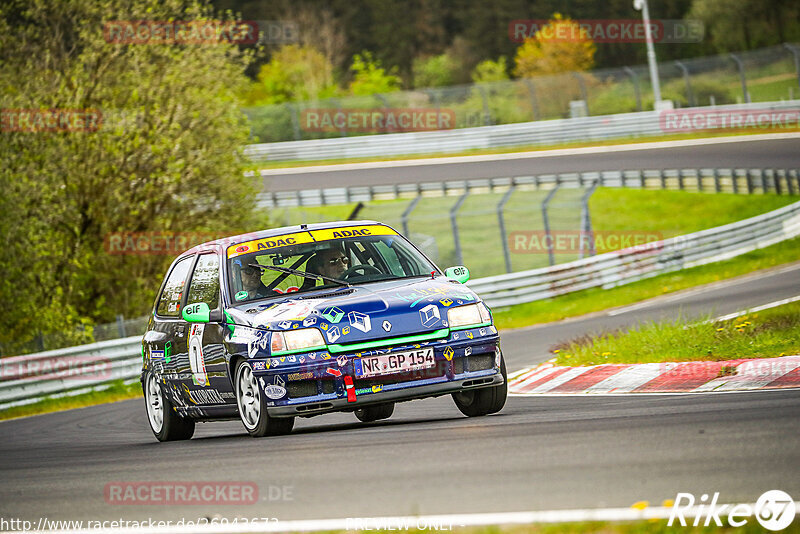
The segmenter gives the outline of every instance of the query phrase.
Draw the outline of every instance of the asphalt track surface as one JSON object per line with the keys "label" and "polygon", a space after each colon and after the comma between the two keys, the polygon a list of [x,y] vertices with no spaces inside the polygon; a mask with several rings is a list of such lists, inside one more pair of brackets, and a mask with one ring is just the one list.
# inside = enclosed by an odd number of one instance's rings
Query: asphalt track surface
{"label": "asphalt track surface", "polygon": [[[369,424],[359,424],[351,413],[299,420],[291,436],[253,440],[237,421],[199,425],[192,441],[157,444],[148,427],[142,400],[134,400],[0,423],[0,518],[95,520],[197,519],[201,517],[272,517],[280,520],[619,507],[645,500],[657,505],[683,491],[695,494],[720,492],[719,502],[754,502],[765,490],[782,489],[795,498],[800,494],[800,390],[696,395],[646,395],[575,397],[511,397],[501,413],[473,420],[460,415],[449,397],[399,404],[390,420]],[[502,337],[511,370],[545,357],[548,342],[600,328],[621,326],[651,317],[673,317],[680,313],[724,313],[796,295],[800,284],[800,263],[789,267],[657,300],[612,316],[600,314],[538,329],[509,332]],[[126,481],[244,481],[258,484],[260,500],[255,505],[137,506],[108,504],[104,497],[105,484]]]}
{"label": "asphalt track surface", "polygon": [[737,137],[733,143],[727,138],[705,140],[708,144],[647,149],[643,150],[631,145],[619,151],[597,152],[580,154],[546,155],[540,153],[521,158],[511,155],[498,154],[478,161],[443,163],[410,162],[402,166],[383,166],[376,168],[355,168],[351,166],[327,167],[323,170],[311,168],[269,171],[276,174],[263,177],[266,190],[283,191],[350,186],[387,185],[399,183],[433,182],[440,181],[591,171],[652,169],[698,168],[796,168],[800,159],[800,136],[786,139],[743,140]]}

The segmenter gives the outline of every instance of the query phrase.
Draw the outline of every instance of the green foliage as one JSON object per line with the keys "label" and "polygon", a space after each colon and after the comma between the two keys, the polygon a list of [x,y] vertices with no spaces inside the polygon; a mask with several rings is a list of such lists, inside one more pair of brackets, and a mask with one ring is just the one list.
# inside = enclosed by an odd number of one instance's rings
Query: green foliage
{"label": "green foliage", "polygon": [[501,56],[497,61],[487,60],[481,62],[476,66],[471,75],[473,82],[478,83],[501,81],[504,81],[509,79],[507,71],[507,62],[505,57]]}
{"label": "green foliage", "polygon": [[273,55],[269,63],[262,66],[256,81],[250,84],[242,99],[245,105],[263,105],[276,104],[289,101],[304,101],[330,97],[337,93],[333,73],[333,67],[323,54],[312,47],[291,44],[284,46]]}
{"label": "green foliage", "polygon": [[70,333],[83,321],[109,322],[118,314],[141,317],[151,306],[161,277],[173,256],[136,256],[108,254],[103,241],[111,233],[161,231],[222,233],[251,229],[254,192],[252,180],[244,177],[241,150],[247,140],[248,127],[236,104],[236,90],[247,82],[243,72],[249,57],[230,45],[122,45],[105,42],[103,31],[104,21],[218,18],[205,5],[177,0],[142,0],[132,4],[123,0],[58,2],[17,0],[0,7],[0,32],[5,36],[0,45],[0,109],[95,109],[103,114],[102,126],[96,131],[5,131],[0,148],[0,206],[1,264],[4,275],[0,287],[0,305],[6,311],[0,319],[0,343],[23,343],[37,334]]}
{"label": "green foliage", "polygon": [[[568,17],[563,17],[557,12],[548,23],[532,37],[525,40],[516,52],[514,75],[522,78],[566,72],[576,72],[588,70],[594,66],[594,57],[596,50],[596,46],[591,38],[581,32],[579,24]],[[564,39],[559,37],[562,33],[576,38]]]}
{"label": "green foliage", "polygon": [[439,87],[453,85],[455,82],[457,74],[461,67],[460,62],[449,54],[445,53],[439,55],[416,58],[413,63],[413,68],[414,86],[422,88],[431,87]]}
{"label": "green foliage", "polygon": [[353,73],[353,78],[349,85],[349,92],[353,95],[366,96],[370,95],[387,93],[400,90],[401,86],[401,78],[395,74],[395,69],[391,69],[388,73],[381,65],[381,62],[373,57],[370,52],[366,51],[361,54],[357,54],[353,57],[353,61],[350,69]]}

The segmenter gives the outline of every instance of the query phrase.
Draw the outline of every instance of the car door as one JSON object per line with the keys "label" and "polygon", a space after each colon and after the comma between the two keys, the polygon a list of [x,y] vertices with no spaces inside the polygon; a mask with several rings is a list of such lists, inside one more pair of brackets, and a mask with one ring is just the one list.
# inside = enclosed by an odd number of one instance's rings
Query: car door
{"label": "car door", "polygon": [[174,263],[163,284],[154,310],[150,328],[146,334],[144,340],[148,347],[152,368],[164,378],[172,394],[173,400],[181,400],[180,391],[180,385],[181,381],[179,359],[179,348],[184,342],[185,325],[180,315],[181,305],[185,292],[186,283],[194,260],[194,256],[187,256]]}
{"label": "car door", "polygon": [[[228,376],[223,344],[223,326],[219,323],[211,322],[205,323],[185,322],[186,330],[186,345],[188,367],[184,372],[192,377],[185,382],[186,388],[187,402],[194,405],[235,404],[232,387]],[[217,252],[210,252],[199,255],[191,276],[187,293],[186,306],[199,303],[206,303],[212,312],[221,308],[220,289],[220,261]]]}

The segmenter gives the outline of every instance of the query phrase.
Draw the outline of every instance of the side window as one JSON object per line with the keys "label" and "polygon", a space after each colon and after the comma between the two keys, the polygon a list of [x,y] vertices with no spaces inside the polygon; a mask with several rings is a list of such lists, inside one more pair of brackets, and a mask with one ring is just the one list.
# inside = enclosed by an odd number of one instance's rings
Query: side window
{"label": "side window", "polygon": [[179,308],[184,288],[185,281],[193,259],[193,257],[187,257],[176,264],[168,277],[159,301],[157,308],[157,314],[161,316],[174,317],[179,316]]}
{"label": "side window", "polygon": [[219,262],[217,254],[205,254],[200,256],[191,279],[189,288],[187,304],[201,303],[206,303],[212,310],[218,308],[220,286],[219,281]]}
{"label": "side window", "polygon": [[384,241],[375,242],[375,246],[381,256],[391,270],[392,274],[402,277],[406,274],[404,271],[399,258],[395,250],[388,245]]}

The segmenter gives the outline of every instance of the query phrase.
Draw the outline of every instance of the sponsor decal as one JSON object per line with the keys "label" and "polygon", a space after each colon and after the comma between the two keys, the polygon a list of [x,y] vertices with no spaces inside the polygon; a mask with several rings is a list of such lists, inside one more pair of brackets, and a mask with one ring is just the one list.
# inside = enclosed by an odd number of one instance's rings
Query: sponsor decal
{"label": "sponsor decal", "polygon": [[187,386],[183,385],[185,391],[189,398],[190,402],[198,405],[217,404],[224,404],[225,400],[216,389],[189,390]]}
{"label": "sponsor decal", "polygon": [[327,368],[326,371],[329,374],[333,376],[338,377],[342,376],[342,372],[337,369],[329,368]]}
{"label": "sponsor decal", "polygon": [[344,355],[340,355],[337,359],[337,363],[339,366],[340,367],[345,367],[348,361],[346,356]]}
{"label": "sponsor decal", "polygon": [[349,322],[352,327],[365,333],[369,332],[371,329],[371,321],[369,316],[365,314],[355,311],[353,311],[348,314],[348,318]]}
{"label": "sponsor decal", "polygon": [[345,313],[339,308],[335,306],[326,308],[321,315],[327,320],[331,323],[337,323],[341,320]]}
{"label": "sponsor decal", "polygon": [[251,359],[257,354],[259,350],[265,351],[267,349],[269,340],[269,333],[264,331],[253,331],[252,335],[248,341],[248,354]]}
{"label": "sponsor decal", "polygon": [[432,304],[426,306],[419,310],[419,313],[422,325],[429,328],[441,320],[440,312],[437,306]]}
{"label": "sponsor decal", "polygon": [[228,249],[228,258],[233,258],[248,253],[274,249],[279,247],[295,245],[314,242],[309,232],[299,232],[296,233],[254,240],[243,243],[231,245]]}
{"label": "sponsor decal", "polygon": [[327,336],[329,343],[333,343],[341,337],[341,335],[338,327],[334,327],[327,331]]}
{"label": "sponsor decal", "polygon": [[315,378],[313,372],[300,372],[298,373],[293,373],[288,375],[287,378],[290,381],[297,381],[311,379]]}
{"label": "sponsor decal", "polygon": [[472,353],[472,347],[466,347],[464,351],[464,356],[467,357],[471,355]]}
{"label": "sponsor decal", "polygon": [[266,370],[266,363],[263,361],[254,361],[256,362],[252,362],[252,369],[255,371],[262,371]]}
{"label": "sponsor decal", "polygon": [[205,366],[202,341],[205,324],[192,324],[190,330],[188,344],[190,365],[193,375],[193,381],[196,385],[205,386],[209,386],[209,381]]}
{"label": "sponsor decal", "polygon": [[286,390],[284,387],[270,384],[264,388],[265,394],[267,397],[273,400],[277,400],[283,398],[286,394]]}
{"label": "sponsor decal", "polygon": [[391,235],[399,235],[394,230],[382,225],[371,225],[367,226],[358,226],[319,230],[309,232],[315,240],[319,241],[348,238],[353,237]]}
{"label": "sponsor decal", "polygon": [[304,327],[308,327],[314,325],[317,321],[316,317],[308,317],[302,321],[304,322],[302,323]]}
{"label": "sponsor decal", "polygon": [[486,329],[484,328],[480,328],[479,332],[481,336],[485,336],[486,334]]}
{"label": "sponsor decal", "polygon": [[387,332],[390,332],[392,328],[392,324],[387,320],[384,320],[382,324],[382,328]]}
{"label": "sponsor decal", "polygon": [[444,349],[443,354],[445,358],[447,361],[451,361],[453,358],[454,352],[453,348],[448,346]]}

